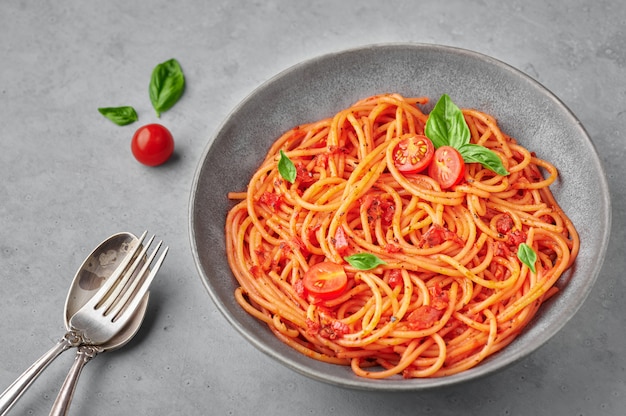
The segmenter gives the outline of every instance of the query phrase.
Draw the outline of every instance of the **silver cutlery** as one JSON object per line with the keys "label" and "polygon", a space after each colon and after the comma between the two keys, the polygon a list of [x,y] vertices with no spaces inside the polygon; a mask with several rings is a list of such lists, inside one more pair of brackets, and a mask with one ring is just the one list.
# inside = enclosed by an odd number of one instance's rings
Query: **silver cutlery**
{"label": "silver cutlery", "polygon": [[[78,347],[75,360],[63,384],[50,412],[51,416],[67,415],[72,400],[79,376],[84,366],[98,354],[120,347],[130,341],[137,332],[142,323],[146,308],[140,308],[139,302],[147,302],[148,298],[147,288],[159,269],[168,251],[167,246],[143,282],[140,278],[134,280],[121,300],[117,301],[117,295],[124,287],[123,283],[118,284],[109,298],[99,302],[94,299],[88,302],[90,309],[82,309],[70,319],[70,326],[87,327],[91,322],[93,330],[90,334],[92,344],[87,343]],[[161,245],[160,241],[148,259],[138,273],[139,276],[145,276]],[[142,262],[146,253],[154,238],[153,236],[145,246],[142,251],[135,259],[135,263]],[[111,316],[112,320],[101,320],[98,315],[103,312],[103,316]],[[123,307],[131,296],[134,296],[131,305]],[[94,338],[102,342],[93,343]],[[143,240],[145,234],[139,240]],[[134,263],[132,269],[136,269]]]}
{"label": "silver cutlery", "polygon": [[[125,325],[135,322],[138,314],[140,322],[147,305],[148,288],[163,260],[167,251],[167,247],[150,273],[146,275],[150,263],[143,260],[149,243],[138,255],[145,233],[139,239],[128,233],[115,234],[104,241],[94,250],[81,266],[75,276],[66,300],[66,333],[61,340],[32,365],[0,395],[0,415],[5,415],[12,406],[46,367],[60,354],[70,348],[85,345],[99,346],[114,338]],[[120,254],[125,254],[121,259],[117,258],[112,263],[117,265],[113,271],[104,270],[105,277],[95,276],[105,282],[93,295],[86,295],[80,286],[85,284],[85,277],[95,258],[115,256]],[[112,250],[113,241],[121,245]],[[154,259],[156,249],[151,256],[150,261]],[[120,240],[126,240],[125,246]]]}

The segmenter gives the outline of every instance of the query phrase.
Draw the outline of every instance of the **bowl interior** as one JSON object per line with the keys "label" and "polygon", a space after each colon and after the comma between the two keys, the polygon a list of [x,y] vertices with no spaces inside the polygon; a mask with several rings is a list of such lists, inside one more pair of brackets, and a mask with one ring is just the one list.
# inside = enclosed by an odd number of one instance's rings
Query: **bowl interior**
{"label": "bowl interior", "polygon": [[[212,299],[231,324],[249,341],[262,351],[294,370],[315,379],[350,388],[389,390],[418,390],[448,385],[473,379],[504,368],[535,350],[560,329],[578,309],[588,294],[600,270],[608,242],[610,223],[610,200],[605,176],[595,148],[581,124],[562,102],[544,87],[519,71],[495,59],[470,51],[443,46],[416,44],[390,44],[369,46],[327,55],[304,62],[284,71],[258,88],[233,110],[205,150],[194,179],[190,203],[190,234],[192,249],[200,276]],[[269,329],[243,311],[234,299],[233,293],[237,285],[226,260],[224,237],[225,216],[232,205],[226,196],[229,191],[242,191],[273,141],[285,131],[297,125],[328,117],[357,100],[372,94],[395,92],[408,96],[425,95],[434,103],[444,92],[459,106],[476,108],[495,116],[502,129],[530,150],[552,162],[559,170],[560,178],[552,187],[555,196],[580,233],[581,249],[575,265],[559,281],[562,291],[543,306],[532,324],[507,348],[470,370],[446,378],[407,380],[367,380],[356,377],[348,368],[322,363],[301,355],[276,339]]]}

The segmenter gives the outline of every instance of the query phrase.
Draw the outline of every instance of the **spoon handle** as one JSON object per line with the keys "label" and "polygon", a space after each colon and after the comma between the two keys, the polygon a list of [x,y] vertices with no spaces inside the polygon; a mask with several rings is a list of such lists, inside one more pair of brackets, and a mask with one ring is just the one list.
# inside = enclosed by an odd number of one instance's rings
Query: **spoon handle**
{"label": "spoon handle", "polygon": [[9,410],[40,374],[51,362],[63,352],[77,344],[75,338],[72,334],[68,333],[56,344],[52,348],[36,361],[5,390],[0,397],[0,416],[5,415]]}
{"label": "spoon handle", "polygon": [[78,348],[75,359],[51,409],[50,416],[60,416],[67,415],[77,385],[78,379],[83,368],[86,364],[100,352],[103,350],[98,347],[87,345],[83,345]]}

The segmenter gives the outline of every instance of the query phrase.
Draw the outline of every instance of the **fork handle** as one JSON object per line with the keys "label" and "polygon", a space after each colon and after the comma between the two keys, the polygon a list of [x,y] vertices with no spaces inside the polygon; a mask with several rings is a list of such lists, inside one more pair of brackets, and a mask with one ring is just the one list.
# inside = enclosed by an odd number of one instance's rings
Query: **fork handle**
{"label": "fork handle", "polygon": [[47,352],[36,361],[5,390],[0,397],[0,415],[4,416],[15,403],[47,366],[57,357],[63,352],[76,345],[76,340],[74,336],[68,333],[56,344]]}
{"label": "fork handle", "polygon": [[50,416],[58,416],[67,415],[77,384],[81,372],[86,363],[96,356],[102,349],[95,346],[83,345],[78,348],[75,359],[57,396],[50,413]]}

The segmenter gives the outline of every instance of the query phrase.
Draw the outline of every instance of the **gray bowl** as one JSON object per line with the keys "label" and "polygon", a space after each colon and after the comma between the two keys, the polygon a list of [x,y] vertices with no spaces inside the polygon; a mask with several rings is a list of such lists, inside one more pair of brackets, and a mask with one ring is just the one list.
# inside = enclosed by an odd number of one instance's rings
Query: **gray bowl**
{"label": "gray bowl", "polygon": [[[368,46],[318,57],[287,69],[259,87],[232,111],[203,154],[194,179],[190,202],[190,236],[193,253],[201,279],[211,298],[229,322],[253,345],[282,364],[313,379],[348,388],[393,391],[414,391],[446,386],[474,379],[500,370],[536,350],[565,325],[583,303],[599,273],[608,243],[611,218],[609,192],[602,166],[592,142],[579,121],[562,102],[544,87],[523,73],[495,59],[470,51],[445,46],[418,44],[388,44]],[[370,380],[357,377],[346,367],[322,363],[304,356],[280,342],[265,325],[245,313],[235,301],[233,293],[237,285],[226,261],[224,234],[225,217],[232,204],[226,196],[229,191],[242,191],[273,141],[283,132],[297,125],[328,117],[361,98],[386,92],[397,92],[406,96],[427,95],[433,102],[445,92],[461,107],[477,108],[495,116],[502,129],[538,155],[554,163],[560,172],[560,178],[552,187],[554,194],[579,231],[581,239],[581,249],[575,265],[559,281],[562,291],[543,306],[531,324],[514,342],[476,367],[456,375],[432,379],[405,379]]]}

